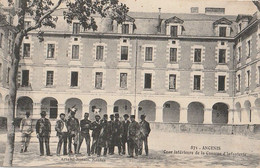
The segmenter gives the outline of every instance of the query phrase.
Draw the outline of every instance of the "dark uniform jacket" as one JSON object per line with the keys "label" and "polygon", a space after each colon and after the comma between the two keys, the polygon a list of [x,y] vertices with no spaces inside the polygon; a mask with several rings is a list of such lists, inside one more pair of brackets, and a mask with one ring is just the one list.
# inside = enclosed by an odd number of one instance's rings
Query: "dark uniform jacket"
{"label": "dark uniform jacket", "polygon": [[114,121],[110,121],[112,120],[108,121],[108,125],[109,129],[108,130],[109,139],[111,142],[112,138],[113,130],[114,125]]}
{"label": "dark uniform jacket", "polygon": [[88,134],[89,134],[89,131],[91,127],[91,121],[89,120],[84,119],[80,121],[80,123],[81,133]]}
{"label": "dark uniform jacket", "polygon": [[121,145],[121,138],[123,134],[123,126],[121,122],[122,121],[116,120],[115,119],[114,124],[112,128],[114,145]]}
{"label": "dark uniform jacket", "polygon": [[55,127],[56,132],[57,130],[57,136],[61,135],[62,133],[62,129],[66,126],[68,128],[67,124],[67,120],[62,121],[61,119],[57,121]]}
{"label": "dark uniform jacket", "polygon": [[50,119],[44,118],[40,118],[42,119],[38,119],[36,125],[36,133],[40,135],[41,136],[49,136],[49,135],[51,131],[51,124],[49,120]]}
{"label": "dark uniform jacket", "polygon": [[128,128],[128,132],[127,136],[129,140],[130,139],[134,141],[134,142],[138,144],[138,142],[140,134],[140,124],[139,126],[138,122],[134,121],[132,123],[131,121]]}
{"label": "dark uniform jacket", "polygon": [[126,120],[122,121],[123,129],[123,134],[122,139],[124,142],[127,141],[127,135],[128,129],[130,122],[129,120],[124,121]]}
{"label": "dark uniform jacket", "polygon": [[101,129],[102,129],[102,126],[100,120],[99,122],[95,121],[93,123],[92,121],[91,128],[93,130],[92,133],[92,137],[96,139],[99,137]]}
{"label": "dark uniform jacket", "polygon": [[143,136],[147,137],[149,134],[151,130],[150,128],[150,124],[145,120],[143,121],[142,121],[138,124],[140,124],[140,130],[141,136]]}
{"label": "dark uniform jacket", "polygon": [[79,131],[79,122],[77,118],[69,118],[67,122],[68,128],[68,130],[69,134],[74,135],[76,135]]}
{"label": "dark uniform jacket", "polygon": [[103,147],[107,147],[107,145],[109,138],[110,137],[109,132],[111,132],[111,131],[108,125],[108,121],[101,120],[101,128],[102,126],[99,137],[98,146]]}

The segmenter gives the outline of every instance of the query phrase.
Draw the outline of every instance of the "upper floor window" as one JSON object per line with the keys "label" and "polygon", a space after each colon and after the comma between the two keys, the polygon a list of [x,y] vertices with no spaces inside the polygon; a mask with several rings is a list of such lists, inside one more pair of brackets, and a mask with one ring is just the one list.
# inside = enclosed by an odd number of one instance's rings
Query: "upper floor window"
{"label": "upper floor window", "polygon": [[145,50],[145,61],[152,61],[153,59],[153,47],[146,47]]}
{"label": "upper floor window", "polygon": [[23,57],[30,57],[30,44],[28,43],[24,43],[23,48]]}
{"label": "upper floor window", "polygon": [[228,28],[224,27],[219,27],[219,36],[222,37],[226,37],[226,29]]}
{"label": "upper floor window", "polygon": [[213,24],[216,34],[216,36],[222,37],[226,37],[230,36],[231,31],[232,29],[231,27],[232,21],[229,20],[224,17],[223,17],[219,19],[214,22]]}
{"label": "upper floor window", "polygon": [[237,90],[240,91],[241,89],[241,75],[239,73],[237,76]]}
{"label": "upper floor window", "polygon": [[176,63],[177,61],[177,48],[170,48],[170,63]]}
{"label": "upper floor window", "polygon": [[247,71],[247,76],[246,87],[249,87],[250,85],[250,70]]}
{"label": "upper floor window", "polygon": [[102,61],[103,59],[104,50],[104,46],[97,46],[96,49],[96,60],[98,60]]}
{"label": "upper floor window", "polygon": [[7,70],[6,81],[7,84],[9,84],[9,80],[10,72],[10,68],[8,66]]}
{"label": "upper floor window", "polygon": [[123,89],[127,88],[127,73],[120,73],[120,88],[125,88]]}
{"label": "upper floor window", "polygon": [[47,48],[48,46],[47,51],[47,58],[54,58],[55,48],[55,44],[48,44]]}
{"label": "upper floor window", "polygon": [[125,34],[129,34],[129,24],[122,24],[122,33]]}
{"label": "upper floor window", "polygon": [[78,72],[71,72],[71,85],[69,86],[73,87],[77,87],[78,85]]}
{"label": "upper floor window", "polygon": [[24,87],[25,86],[29,86],[29,70],[23,70],[22,73],[22,86]]}
{"label": "upper floor window", "polygon": [[72,45],[72,59],[79,59],[79,45]]}
{"label": "upper floor window", "polygon": [[219,63],[226,63],[226,49],[219,49]]}
{"label": "upper floor window", "polygon": [[0,33],[0,48],[2,48],[3,38],[3,33]]}
{"label": "upper floor window", "polygon": [[170,74],[169,77],[169,90],[175,90],[176,88],[176,75],[174,74]]}
{"label": "upper floor window", "polygon": [[151,89],[152,85],[152,74],[150,73],[145,73],[144,76],[144,88],[147,89]]}
{"label": "upper floor window", "polygon": [[195,49],[194,54],[194,62],[200,63],[201,61],[201,49]]}
{"label": "upper floor window", "polygon": [[73,23],[73,34],[79,34],[80,32],[80,23]]}
{"label": "upper floor window", "polygon": [[195,90],[201,90],[201,75],[194,75],[194,79],[193,88]]}
{"label": "upper floor window", "polygon": [[128,60],[128,46],[121,46],[121,60]]}
{"label": "upper floor window", "polygon": [[95,88],[98,89],[102,89],[103,76],[103,72],[96,72],[95,77]]}
{"label": "upper floor window", "polygon": [[25,21],[24,24],[24,28],[26,29],[30,27],[31,25],[31,21]]}
{"label": "upper floor window", "polygon": [[251,40],[248,40],[247,43],[247,57],[250,57],[251,55]]}
{"label": "upper floor window", "polygon": [[3,76],[2,71],[2,63],[0,63],[0,83],[2,80],[2,74]]}
{"label": "upper floor window", "polygon": [[171,26],[170,29],[170,34],[172,37],[176,37],[178,34],[178,26]]}
{"label": "upper floor window", "polygon": [[52,71],[47,71],[46,78],[46,86],[53,86],[54,72]]}
{"label": "upper floor window", "polygon": [[225,91],[225,76],[218,76],[218,91]]}
{"label": "upper floor window", "polygon": [[238,47],[238,62],[240,62],[241,61],[242,53],[241,47]]}
{"label": "upper floor window", "polygon": [[242,23],[239,23],[238,27],[239,25],[239,32],[242,31]]}

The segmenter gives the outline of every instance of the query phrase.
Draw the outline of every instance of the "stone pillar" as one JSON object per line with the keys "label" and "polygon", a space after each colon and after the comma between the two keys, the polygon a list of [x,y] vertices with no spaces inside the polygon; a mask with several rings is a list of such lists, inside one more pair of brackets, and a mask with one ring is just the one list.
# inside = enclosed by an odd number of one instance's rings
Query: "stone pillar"
{"label": "stone pillar", "polygon": [[114,109],[114,105],[108,104],[107,107],[107,114],[108,116],[114,113],[113,111]]}
{"label": "stone pillar", "polygon": [[84,117],[85,112],[86,113],[90,113],[89,108],[89,104],[83,104],[82,107],[82,118],[81,116],[82,120]]}
{"label": "stone pillar", "polygon": [[41,110],[41,103],[34,103],[33,106],[33,113],[31,117],[34,119],[38,119],[42,116],[40,116]]}
{"label": "stone pillar", "polygon": [[59,118],[59,116],[61,113],[65,113],[66,115],[65,106],[67,105],[63,104],[58,104],[58,113],[57,118]]}
{"label": "stone pillar", "polygon": [[259,124],[260,122],[260,108],[258,107],[254,107],[252,108],[251,109],[252,120],[251,123],[254,124]]}
{"label": "stone pillar", "polygon": [[183,123],[188,123],[188,108],[180,108],[180,121],[178,122]]}
{"label": "stone pillar", "polygon": [[235,120],[235,110],[233,109],[228,109],[228,124],[234,124]]}
{"label": "stone pillar", "polygon": [[157,106],[156,107],[156,113],[155,118],[155,122],[163,122],[163,107]]}
{"label": "stone pillar", "polygon": [[212,109],[210,108],[205,108],[204,111],[204,120],[203,124],[212,124]]}
{"label": "stone pillar", "polygon": [[249,116],[248,109],[244,108],[242,108],[241,111],[241,116],[242,114],[241,119],[241,123],[244,124],[249,124]]}

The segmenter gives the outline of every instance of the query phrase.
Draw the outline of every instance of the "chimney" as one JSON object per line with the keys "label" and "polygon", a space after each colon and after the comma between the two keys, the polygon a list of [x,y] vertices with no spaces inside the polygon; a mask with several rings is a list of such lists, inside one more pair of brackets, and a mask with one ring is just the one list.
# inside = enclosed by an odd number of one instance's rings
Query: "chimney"
{"label": "chimney", "polygon": [[206,7],[205,9],[205,13],[208,14],[225,14],[225,8],[216,8]]}
{"label": "chimney", "polygon": [[192,7],[190,8],[191,12],[192,13],[199,13],[199,8],[197,7]]}
{"label": "chimney", "polygon": [[161,32],[161,8],[157,8],[159,9],[158,18],[158,22],[157,31],[160,32]]}

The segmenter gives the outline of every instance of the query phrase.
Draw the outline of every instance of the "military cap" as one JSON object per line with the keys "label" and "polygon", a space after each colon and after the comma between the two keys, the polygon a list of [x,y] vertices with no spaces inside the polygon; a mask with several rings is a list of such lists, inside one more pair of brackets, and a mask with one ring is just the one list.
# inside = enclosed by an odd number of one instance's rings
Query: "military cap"
{"label": "military cap", "polygon": [[124,114],[123,117],[129,117],[129,115],[128,114]]}
{"label": "military cap", "polygon": [[64,115],[65,117],[65,113],[61,113],[60,116]]}
{"label": "military cap", "polygon": [[115,113],[115,117],[119,117],[119,113]]}
{"label": "military cap", "polygon": [[144,118],[147,116],[144,114],[143,114],[139,117]]}
{"label": "military cap", "polygon": [[45,115],[46,117],[46,111],[41,111],[40,115]]}
{"label": "military cap", "polygon": [[130,115],[130,118],[135,118],[135,115]]}
{"label": "military cap", "polygon": [[74,111],[69,112],[72,114],[70,115],[75,115],[76,112]]}
{"label": "military cap", "polygon": [[111,114],[110,117],[112,117],[113,116],[114,118],[114,114]]}
{"label": "military cap", "polygon": [[26,111],[26,115],[30,115],[30,112],[28,111]]}
{"label": "military cap", "polygon": [[104,114],[103,117],[108,117],[108,115],[106,114]]}

